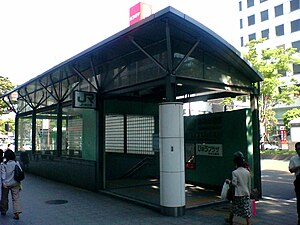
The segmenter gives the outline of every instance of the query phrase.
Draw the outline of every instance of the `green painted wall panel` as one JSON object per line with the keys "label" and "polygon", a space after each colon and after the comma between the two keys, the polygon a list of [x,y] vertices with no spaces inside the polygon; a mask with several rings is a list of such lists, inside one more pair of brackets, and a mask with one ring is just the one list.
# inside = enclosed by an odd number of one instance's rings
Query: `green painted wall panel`
{"label": "green painted wall panel", "polygon": [[246,159],[250,164],[251,167],[253,167],[252,153],[253,149],[252,142],[253,141],[252,134],[252,126],[251,111],[247,109],[248,110],[240,110],[221,113],[210,114],[195,116],[185,117],[185,146],[193,144],[195,149],[196,144],[221,144],[223,151],[223,157],[217,156],[196,155],[195,157],[196,169],[186,169],[186,180],[193,183],[204,184],[208,186],[221,186],[226,178],[231,179],[231,173],[234,168],[233,157],[233,153],[237,151],[242,151]]}
{"label": "green painted wall panel", "polygon": [[82,159],[88,160],[92,160],[96,161],[97,141],[97,120],[96,116],[97,114],[95,110],[86,109],[82,109],[83,128],[82,137]]}

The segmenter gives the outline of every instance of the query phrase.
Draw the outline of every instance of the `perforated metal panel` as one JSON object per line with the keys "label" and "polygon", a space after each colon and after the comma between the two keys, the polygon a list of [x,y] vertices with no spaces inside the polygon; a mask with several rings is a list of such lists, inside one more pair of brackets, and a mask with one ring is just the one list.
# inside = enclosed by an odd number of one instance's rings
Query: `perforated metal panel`
{"label": "perforated metal panel", "polygon": [[126,153],[131,154],[137,154],[150,155],[154,154],[153,150],[152,137],[154,133],[154,116],[134,115],[106,115],[106,135],[105,140],[106,152]]}
{"label": "perforated metal panel", "polygon": [[114,152],[123,153],[124,151],[124,116],[122,115],[106,115],[105,126],[106,126],[105,133],[105,147],[107,152]]}
{"label": "perforated metal panel", "polygon": [[154,154],[153,151],[152,142],[152,138],[154,131],[154,117],[152,116],[140,116],[131,115],[127,116],[127,153],[142,154]]}

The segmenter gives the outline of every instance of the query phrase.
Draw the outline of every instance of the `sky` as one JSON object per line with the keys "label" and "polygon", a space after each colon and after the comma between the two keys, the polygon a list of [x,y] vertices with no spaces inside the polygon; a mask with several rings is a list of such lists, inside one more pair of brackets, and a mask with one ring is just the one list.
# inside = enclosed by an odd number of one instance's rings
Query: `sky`
{"label": "sky", "polygon": [[[66,60],[129,26],[129,8],[138,3],[139,0],[28,0],[0,0],[0,76],[7,77],[12,81],[14,85],[19,85],[39,75],[58,64]],[[234,0],[146,0],[142,2],[152,5],[152,12],[154,13],[168,6],[171,6],[184,13],[206,26],[222,37],[232,45],[236,46],[239,39],[237,35],[238,29],[238,19],[236,19],[238,1]]]}

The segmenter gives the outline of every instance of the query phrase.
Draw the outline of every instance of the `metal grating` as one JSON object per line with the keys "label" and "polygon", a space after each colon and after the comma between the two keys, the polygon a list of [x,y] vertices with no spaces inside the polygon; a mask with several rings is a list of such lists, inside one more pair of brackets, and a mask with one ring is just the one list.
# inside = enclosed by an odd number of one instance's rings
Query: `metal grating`
{"label": "metal grating", "polygon": [[106,152],[124,153],[133,154],[153,155],[153,145],[152,140],[155,129],[154,124],[154,116],[134,115],[106,115],[106,129],[105,144]]}
{"label": "metal grating", "polygon": [[124,116],[122,115],[106,115],[105,126],[105,146],[106,152],[112,152],[123,153],[124,151]]}
{"label": "metal grating", "polygon": [[154,131],[154,117],[152,116],[140,116],[131,115],[127,116],[127,153],[140,154],[154,154],[153,149],[152,142],[152,138]]}

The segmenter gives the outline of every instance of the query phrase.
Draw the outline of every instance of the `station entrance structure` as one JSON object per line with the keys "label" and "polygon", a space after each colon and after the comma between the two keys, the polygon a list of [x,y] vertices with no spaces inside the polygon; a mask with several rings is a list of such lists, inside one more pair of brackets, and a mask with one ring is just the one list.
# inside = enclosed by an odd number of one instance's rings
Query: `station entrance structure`
{"label": "station entrance structure", "polygon": [[[0,97],[16,114],[15,145],[18,153],[29,153],[28,171],[49,178],[93,191],[111,190],[127,182],[132,184],[132,177],[143,186],[146,178],[153,188],[159,190],[159,198],[157,202],[163,214],[177,216],[183,215],[186,206],[185,181],[221,186],[225,177],[230,174],[232,151],[242,150],[252,165],[254,187],[260,188],[260,172],[258,106],[259,83],[262,79],[261,75],[256,71],[241,57],[239,52],[211,30],[184,14],[171,7],[168,7],[129,27],[21,85]],[[243,111],[239,121],[234,113],[228,117],[222,113],[192,118],[183,118],[183,103],[241,96],[249,96],[251,104],[248,110]],[[231,131],[223,127],[234,123],[242,125],[243,129],[234,130],[243,141],[236,141],[230,136],[221,134]],[[194,157],[195,168],[185,169],[187,157]],[[219,175],[211,180],[207,169],[218,171]],[[220,164],[216,169],[212,166],[216,161]],[[207,155],[207,149],[216,155]],[[210,162],[210,166],[206,167],[204,162]],[[240,126],[231,126],[235,129]]]}

